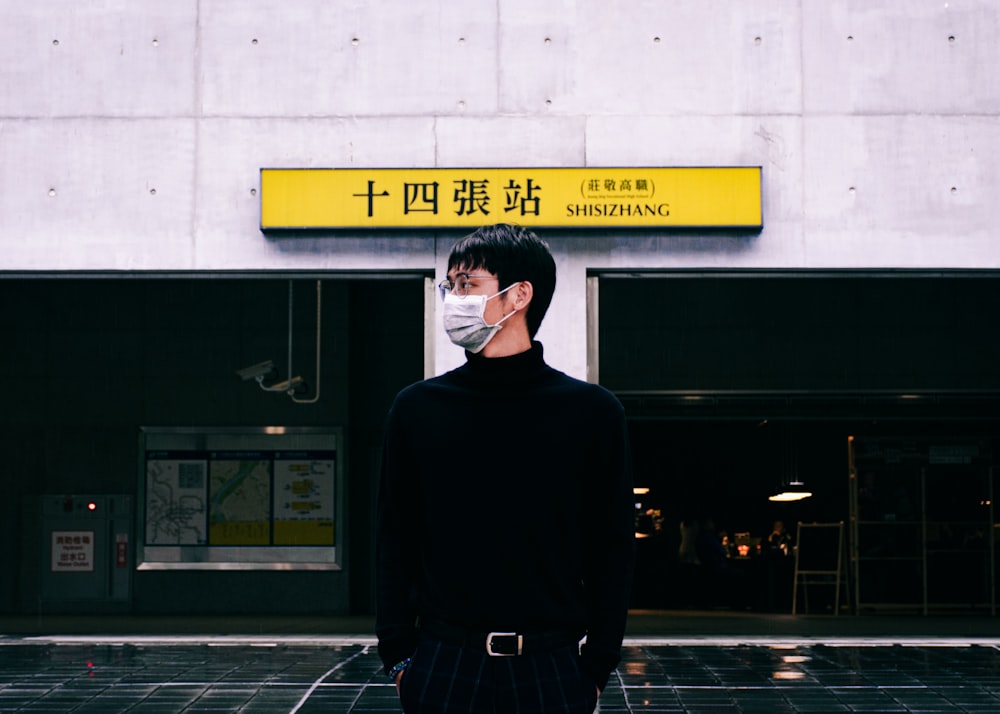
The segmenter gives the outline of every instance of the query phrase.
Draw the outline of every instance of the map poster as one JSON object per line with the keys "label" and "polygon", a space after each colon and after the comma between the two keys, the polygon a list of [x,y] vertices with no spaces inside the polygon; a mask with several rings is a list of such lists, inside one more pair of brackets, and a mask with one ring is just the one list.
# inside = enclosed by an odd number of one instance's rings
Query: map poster
{"label": "map poster", "polygon": [[214,452],[210,454],[209,467],[209,543],[213,546],[222,545],[237,546],[270,545],[271,537],[271,464],[270,455],[263,452],[241,451],[237,452]]}
{"label": "map poster", "polygon": [[205,545],[207,533],[207,458],[205,454],[194,452],[149,452],[146,461],[146,499],[145,542],[149,545]]}
{"label": "map poster", "polygon": [[274,544],[293,546],[331,546],[335,545],[334,528],[335,500],[335,474],[336,452],[277,452],[274,458]]}
{"label": "map poster", "polygon": [[[341,570],[338,547],[343,541],[342,525],[337,510],[343,508],[337,482],[341,470],[340,428],[270,427],[143,427],[138,478],[141,497],[137,567],[141,570]],[[75,568],[88,561],[77,556]]]}

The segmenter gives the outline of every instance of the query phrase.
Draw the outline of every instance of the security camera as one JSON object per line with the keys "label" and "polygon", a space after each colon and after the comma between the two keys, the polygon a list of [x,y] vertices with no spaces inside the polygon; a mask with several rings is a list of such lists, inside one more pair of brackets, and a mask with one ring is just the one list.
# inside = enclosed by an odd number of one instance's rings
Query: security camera
{"label": "security camera", "polygon": [[259,382],[276,379],[278,375],[278,373],[271,360],[268,360],[236,371],[242,380],[247,381],[251,379],[255,379]]}

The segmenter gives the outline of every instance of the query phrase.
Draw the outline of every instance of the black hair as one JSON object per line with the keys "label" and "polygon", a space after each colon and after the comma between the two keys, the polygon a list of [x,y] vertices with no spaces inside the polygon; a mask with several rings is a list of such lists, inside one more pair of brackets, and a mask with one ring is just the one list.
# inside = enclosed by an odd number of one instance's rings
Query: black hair
{"label": "black hair", "polygon": [[460,240],[452,247],[448,262],[448,273],[457,268],[464,268],[468,270],[483,269],[497,276],[500,290],[521,281],[529,281],[533,287],[533,296],[526,315],[526,321],[529,335],[534,338],[551,302],[556,282],[555,262],[546,243],[531,231],[516,225],[499,223],[482,227]]}

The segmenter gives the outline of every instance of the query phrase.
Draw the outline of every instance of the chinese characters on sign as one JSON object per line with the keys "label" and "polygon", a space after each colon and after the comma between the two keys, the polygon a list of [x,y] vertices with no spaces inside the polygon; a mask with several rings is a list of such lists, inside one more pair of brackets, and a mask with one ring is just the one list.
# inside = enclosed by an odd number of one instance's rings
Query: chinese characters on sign
{"label": "chinese characters on sign", "polygon": [[723,168],[443,169],[261,169],[261,229],[473,227],[492,222],[510,222],[528,226],[571,227],[761,227],[760,167]]}
{"label": "chinese characters on sign", "polygon": [[51,572],[94,572],[94,531],[51,531]]}
{"label": "chinese characters on sign", "polygon": [[[486,217],[496,210],[491,205],[491,196],[489,192],[490,180],[459,179],[454,181],[453,193],[449,208],[458,216],[471,216],[477,214]],[[512,179],[503,187],[504,197],[503,214],[523,217],[529,215],[538,216],[540,207],[540,188],[530,178],[525,181],[523,186]],[[440,182],[426,183],[403,182],[402,187],[402,214],[407,215],[414,213],[429,213],[436,216],[442,209],[439,197]],[[367,199],[367,218],[375,217],[375,198],[390,198],[392,194],[387,190],[376,192],[374,180],[368,180],[365,193],[352,193],[353,197]]]}

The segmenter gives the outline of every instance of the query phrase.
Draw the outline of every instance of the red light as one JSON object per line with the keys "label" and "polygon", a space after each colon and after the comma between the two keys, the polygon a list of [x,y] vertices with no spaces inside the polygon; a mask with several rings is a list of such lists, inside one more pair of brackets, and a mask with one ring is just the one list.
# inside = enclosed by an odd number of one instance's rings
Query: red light
{"label": "red light", "polygon": [[96,503],[91,501],[87,503],[87,509],[90,511],[95,511],[97,507]]}

